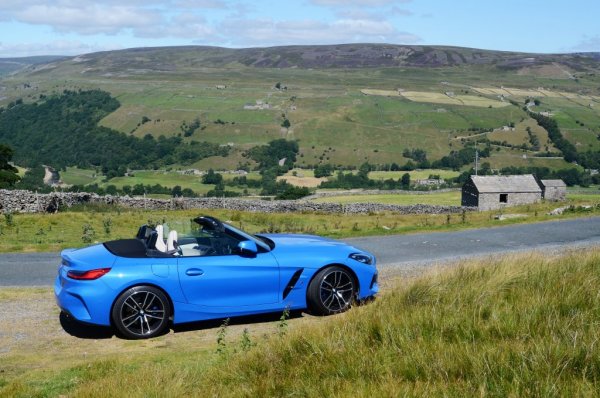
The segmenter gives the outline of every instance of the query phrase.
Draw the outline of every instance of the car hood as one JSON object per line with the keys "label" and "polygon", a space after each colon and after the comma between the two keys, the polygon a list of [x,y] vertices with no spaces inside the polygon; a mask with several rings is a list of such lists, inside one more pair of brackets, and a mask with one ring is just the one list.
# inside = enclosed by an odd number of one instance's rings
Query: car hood
{"label": "car hood", "polygon": [[314,235],[294,234],[260,234],[272,240],[275,244],[275,249],[284,249],[308,247],[311,248],[320,247],[324,248],[329,247],[338,249],[344,247],[351,249],[358,250],[343,242],[327,238]]}
{"label": "car hood", "polygon": [[351,253],[368,253],[363,250],[354,247],[344,242],[318,236],[310,235],[284,234],[260,234],[276,243],[272,253],[276,258],[281,267],[291,267],[296,268],[300,266],[304,268],[319,268],[324,265],[335,263],[346,264]]}

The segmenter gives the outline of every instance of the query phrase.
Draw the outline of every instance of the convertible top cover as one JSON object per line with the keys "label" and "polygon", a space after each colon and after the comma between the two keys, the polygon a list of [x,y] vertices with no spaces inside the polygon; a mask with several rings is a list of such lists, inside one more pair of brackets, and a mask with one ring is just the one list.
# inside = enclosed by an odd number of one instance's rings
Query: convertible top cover
{"label": "convertible top cover", "polygon": [[115,255],[120,257],[133,258],[140,258],[147,257],[147,250],[146,246],[142,240],[136,239],[123,239],[119,240],[115,240],[104,243],[105,248],[110,252]]}

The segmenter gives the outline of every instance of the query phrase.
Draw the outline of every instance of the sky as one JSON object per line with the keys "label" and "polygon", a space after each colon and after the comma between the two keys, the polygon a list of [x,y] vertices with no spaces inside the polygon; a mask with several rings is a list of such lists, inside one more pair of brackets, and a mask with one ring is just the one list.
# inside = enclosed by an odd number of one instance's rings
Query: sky
{"label": "sky", "polygon": [[422,45],[447,45],[499,50],[546,53],[592,51],[600,52],[600,0],[279,0],[98,0],[0,0],[0,57],[16,57],[36,55],[76,55],[90,52],[137,47],[189,45],[204,45],[236,48],[307,44],[380,43]]}

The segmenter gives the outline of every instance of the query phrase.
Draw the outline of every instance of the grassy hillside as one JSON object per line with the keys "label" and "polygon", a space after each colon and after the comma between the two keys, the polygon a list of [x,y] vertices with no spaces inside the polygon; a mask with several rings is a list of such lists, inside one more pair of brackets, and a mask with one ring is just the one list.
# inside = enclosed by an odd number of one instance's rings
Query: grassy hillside
{"label": "grassy hillside", "polygon": [[[300,143],[299,167],[307,167],[320,163],[359,165],[366,161],[377,164],[406,162],[401,153],[406,148],[424,148],[431,161],[463,147],[469,140],[460,139],[482,129],[499,129],[506,125],[529,126],[532,121],[519,106],[510,105],[511,100],[523,105],[528,97],[542,102],[531,110],[552,112],[566,136],[580,151],[600,149],[600,83],[599,62],[590,55],[552,55],[522,54],[444,47],[365,45],[279,47],[263,49],[234,49],[191,47],[136,49],[90,54],[43,66],[32,67],[19,74],[2,80],[3,92],[0,107],[18,98],[33,102],[40,95],[68,89],[97,88],[110,92],[121,103],[121,107],[103,119],[100,124],[140,138],[147,134],[171,136],[182,134],[181,126],[198,118],[203,126],[184,141],[205,141],[233,147],[228,158],[204,159],[195,166],[233,169],[245,160],[241,155],[244,150],[277,138],[298,139]],[[536,152],[515,150],[509,146],[498,146],[488,160],[494,169],[508,165],[564,167],[564,162],[538,157]],[[525,138],[522,127],[517,132],[496,137],[511,144],[521,144]],[[539,150],[552,149],[543,130],[534,132],[544,144]],[[291,124],[288,129],[281,126],[286,118]]]}
{"label": "grassy hillside", "polygon": [[[234,326],[234,334],[213,332],[224,338],[219,347],[194,338],[199,332],[186,331],[185,349],[175,333],[153,341],[132,343],[127,346],[128,355],[97,355],[101,358],[73,358],[72,366],[62,362],[17,370],[13,363],[27,363],[24,357],[3,363],[10,371],[0,385],[0,395],[13,397],[66,395],[74,397],[105,396],[280,396],[513,396],[525,397],[596,396],[600,387],[600,351],[599,346],[600,298],[597,287],[600,280],[600,248],[557,255],[536,253],[465,262],[415,279],[389,283],[376,301],[333,317],[304,319],[273,323],[272,327],[259,329],[257,335]],[[70,350],[61,350],[59,356],[66,357]]]}
{"label": "grassy hillside", "polygon": [[464,264],[455,269],[395,287],[374,304],[363,307],[318,326],[298,329],[284,339],[272,339],[248,353],[238,354],[209,369],[205,377],[211,395],[225,396],[254,395],[267,396],[293,394],[312,396],[375,396],[422,395],[539,396],[594,395],[600,386],[600,350],[597,344],[600,334],[597,327],[600,317],[600,297],[597,293],[597,284],[600,279],[600,251],[594,251],[558,258],[550,258],[537,255],[504,258],[487,263]]}

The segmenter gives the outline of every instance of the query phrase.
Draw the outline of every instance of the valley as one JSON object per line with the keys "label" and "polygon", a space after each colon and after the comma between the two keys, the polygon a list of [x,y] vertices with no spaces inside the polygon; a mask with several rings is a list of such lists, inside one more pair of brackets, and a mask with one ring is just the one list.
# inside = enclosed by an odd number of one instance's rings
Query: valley
{"label": "valley", "polygon": [[[425,151],[427,162],[432,163],[466,148],[488,148],[489,156],[481,160],[494,170],[510,167],[542,167],[557,170],[579,167],[565,160],[548,136],[548,132],[531,117],[530,112],[546,115],[556,121],[565,138],[581,153],[600,151],[600,64],[589,54],[536,55],[465,49],[418,46],[382,46],[365,44],[332,46],[300,46],[236,50],[207,47],[186,47],[135,49],[91,54],[30,66],[2,78],[0,107],[10,108],[17,100],[27,104],[60,94],[65,90],[101,90],[110,94],[120,105],[99,118],[98,125],[131,137],[177,138],[182,144],[207,143],[224,148],[218,156],[210,156],[210,151],[190,162],[171,155],[158,166],[165,178],[156,182],[168,186],[181,185],[204,195],[209,189],[195,182],[178,184],[173,172],[187,170],[254,170],[258,165],[246,155],[250,149],[278,139],[297,141],[299,148],[294,165],[308,172],[321,164],[336,168],[355,169],[365,162],[380,170],[389,170],[392,164],[404,165],[409,159],[403,156],[403,151],[418,149]],[[89,172],[97,175],[100,185],[125,186],[124,177],[105,175],[99,166]],[[67,170],[63,169],[66,184],[93,179],[71,179]],[[459,171],[470,170],[472,163],[452,166]],[[146,175],[143,167],[135,167],[132,175]],[[15,158],[18,164],[19,147],[17,143]],[[126,179],[128,184],[135,185],[136,180]]]}

